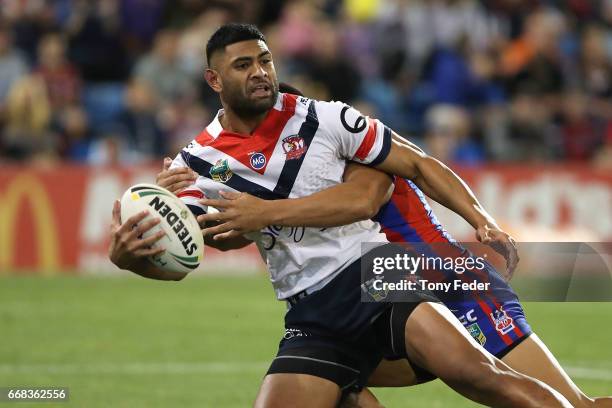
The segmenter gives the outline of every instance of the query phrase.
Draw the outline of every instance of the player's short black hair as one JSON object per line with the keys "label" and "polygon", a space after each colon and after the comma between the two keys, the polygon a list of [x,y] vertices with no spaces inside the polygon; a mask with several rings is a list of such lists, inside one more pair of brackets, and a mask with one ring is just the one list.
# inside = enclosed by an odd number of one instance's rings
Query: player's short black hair
{"label": "player's short black hair", "polygon": [[255,25],[240,23],[229,23],[216,30],[210,38],[206,46],[206,57],[208,66],[210,67],[210,61],[213,54],[217,51],[226,49],[225,47],[234,43],[250,40],[259,40],[266,42],[265,36],[263,34]]}
{"label": "player's short black hair", "polygon": [[279,85],[279,92],[284,93],[295,94],[293,95],[303,96],[303,94],[300,90],[296,88],[291,85],[284,82],[280,82]]}

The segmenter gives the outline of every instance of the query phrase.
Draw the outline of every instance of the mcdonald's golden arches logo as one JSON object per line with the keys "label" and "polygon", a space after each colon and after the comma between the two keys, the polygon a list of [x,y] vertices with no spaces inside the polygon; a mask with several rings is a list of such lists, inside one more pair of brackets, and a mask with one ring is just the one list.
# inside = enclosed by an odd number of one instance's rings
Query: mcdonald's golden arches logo
{"label": "mcdonald's golden arches logo", "polygon": [[50,199],[41,181],[32,174],[26,172],[17,176],[9,182],[6,189],[0,192],[0,274],[6,273],[15,267],[14,259],[16,242],[15,233],[19,223],[17,216],[22,203],[29,202],[32,213],[31,213],[35,230],[35,234],[32,238],[36,240],[39,262],[38,266],[43,274],[48,275],[53,274],[59,270],[59,245],[56,222]]}

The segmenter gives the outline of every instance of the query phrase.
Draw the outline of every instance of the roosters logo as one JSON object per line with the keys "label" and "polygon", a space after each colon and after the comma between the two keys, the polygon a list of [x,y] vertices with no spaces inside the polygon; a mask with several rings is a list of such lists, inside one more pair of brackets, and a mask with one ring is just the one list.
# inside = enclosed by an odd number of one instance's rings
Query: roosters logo
{"label": "roosters logo", "polygon": [[290,160],[297,159],[301,158],[306,151],[306,148],[304,139],[298,135],[294,135],[286,137],[282,141],[282,146],[284,151],[286,155],[286,160]]}

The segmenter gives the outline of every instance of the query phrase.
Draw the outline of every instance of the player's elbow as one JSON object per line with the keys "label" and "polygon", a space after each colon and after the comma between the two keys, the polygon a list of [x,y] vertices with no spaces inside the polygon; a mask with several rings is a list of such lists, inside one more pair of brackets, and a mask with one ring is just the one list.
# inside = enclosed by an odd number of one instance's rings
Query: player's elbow
{"label": "player's elbow", "polygon": [[381,205],[378,201],[372,200],[366,207],[364,210],[364,219],[370,219],[376,216],[376,214],[380,211]]}
{"label": "player's elbow", "polygon": [[361,220],[371,219],[377,214],[380,209],[381,205],[377,199],[368,196],[364,196],[354,202],[353,209],[353,214],[356,219]]}
{"label": "player's elbow", "polygon": [[377,214],[388,199],[387,192],[390,184],[386,183],[372,183],[369,187],[365,189],[355,201],[359,217],[363,220],[372,218]]}
{"label": "player's elbow", "polygon": [[446,172],[449,168],[443,163],[434,157],[423,153],[416,162],[417,175],[422,176],[429,174],[433,174],[437,173],[441,170]]}

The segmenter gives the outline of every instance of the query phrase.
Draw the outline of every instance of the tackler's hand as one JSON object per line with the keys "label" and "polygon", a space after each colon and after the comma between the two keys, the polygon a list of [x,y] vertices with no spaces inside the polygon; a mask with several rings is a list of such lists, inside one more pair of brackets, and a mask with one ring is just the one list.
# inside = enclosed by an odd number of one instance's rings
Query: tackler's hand
{"label": "tackler's hand", "polygon": [[476,231],[476,237],[481,243],[489,245],[506,259],[507,267],[505,273],[501,274],[508,282],[512,277],[520,259],[518,253],[516,242],[513,237],[494,224],[488,224],[478,228]]}
{"label": "tackler's hand", "polygon": [[240,236],[250,232],[258,231],[269,225],[268,206],[268,202],[247,193],[220,192],[222,199],[203,199],[199,202],[206,206],[212,206],[219,210],[219,212],[205,214],[197,218],[203,228],[208,223],[218,223],[218,225],[213,226],[203,229],[203,235],[212,235],[214,240],[219,240],[228,239]]}
{"label": "tackler's hand", "polygon": [[169,169],[173,159],[166,157],[163,163],[162,171],[156,175],[156,184],[161,187],[164,187],[175,195],[181,192],[181,191],[195,182],[197,178],[197,173],[187,167],[182,167],[171,169]]}

